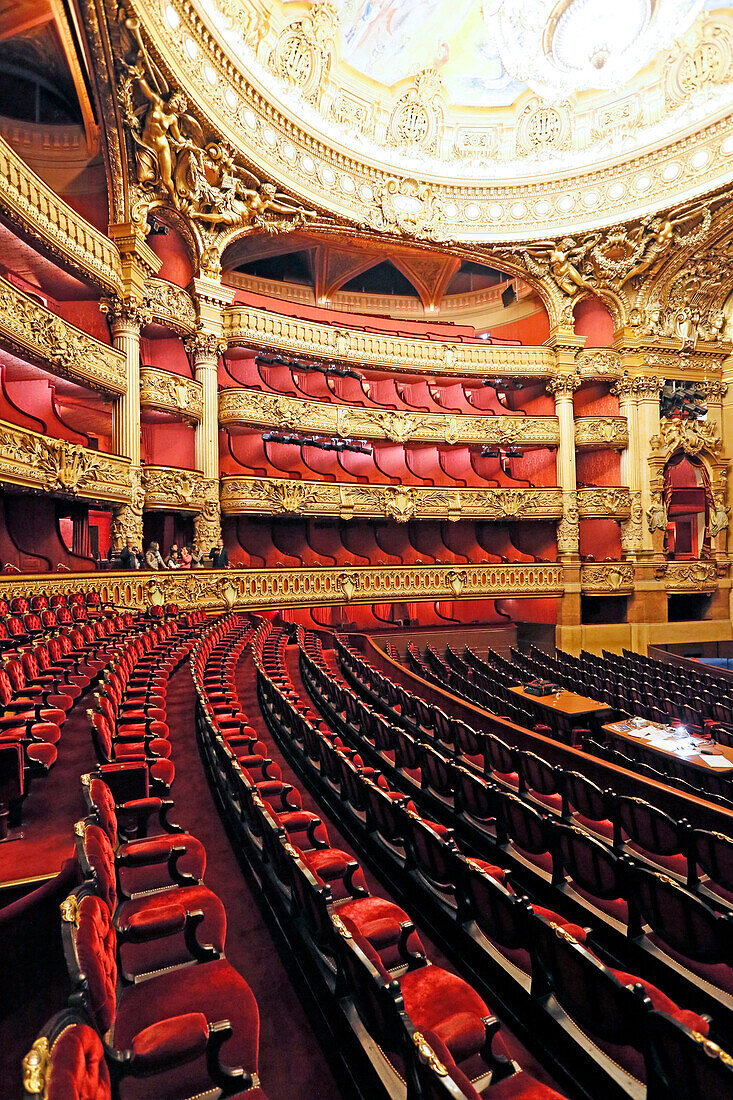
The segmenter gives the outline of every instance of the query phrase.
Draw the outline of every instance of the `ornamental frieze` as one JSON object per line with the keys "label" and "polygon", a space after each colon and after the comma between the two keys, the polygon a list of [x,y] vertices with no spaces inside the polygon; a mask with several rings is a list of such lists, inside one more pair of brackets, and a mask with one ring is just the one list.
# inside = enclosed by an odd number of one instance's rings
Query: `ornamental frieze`
{"label": "ornamental frieze", "polygon": [[669,592],[695,592],[712,591],[718,587],[718,567],[715,562],[699,560],[690,562],[668,562],[661,566],[657,572],[659,579],[663,578],[665,590]]}
{"label": "ornamental frieze", "polygon": [[560,596],[563,591],[562,568],[551,563],[472,564],[459,567],[438,565],[338,568],[296,568],[207,570],[142,573],[119,573],[23,576],[22,582],[11,576],[0,576],[0,599],[39,594],[51,595],[93,590],[99,592],[103,602],[129,609],[176,602],[182,611],[201,606],[209,610],[235,607],[254,610],[287,607],[382,602],[395,600],[428,601],[462,598],[470,599],[518,596]]}
{"label": "ornamental frieze", "polygon": [[256,350],[277,351],[391,371],[465,377],[494,375],[548,376],[554,372],[556,365],[555,355],[550,348],[542,347],[490,345],[482,342],[453,344],[392,334],[342,328],[241,305],[232,305],[224,311],[223,337],[230,346],[242,346]]}
{"label": "ornamental frieze", "polygon": [[183,289],[165,280],[150,278],[146,284],[146,302],[151,312],[152,320],[157,321],[181,335],[188,335],[194,332],[197,322],[196,309],[190,295]]}
{"label": "ornamental frieze", "polygon": [[575,443],[577,448],[588,448],[607,447],[617,449],[622,449],[628,447],[628,420],[624,417],[580,417],[575,420]]}
{"label": "ornamental frieze", "polygon": [[626,487],[613,487],[598,487],[582,488],[577,490],[577,501],[580,518],[620,517],[627,518],[631,510],[631,501],[630,490]]}
{"label": "ornamental frieze", "polygon": [[197,422],[203,417],[203,396],[201,383],[186,377],[150,367],[142,367],[140,374],[140,402],[142,407],[147,407],[170,413],[183,420]]}
{"label": "ornamental frieze", "polygon": [[582,591],[587,594],[614,594],[633,591],[634,578],[634,564],[624,562],[610,562],[597,564],[583,564],[581,572],[581,583]]}
{"label": "ornamental frieze", "polygon": [[159,466],[144,466],[142,470],[142,482],[145,493],[145,505],[147,509],[163,508],[176,510],[201,511],[205,500],[212,495],[212,487],[216,482],[206,478],[199,472]]}
{"label": "ornamental frieze", "polygon": [[471,489],[388,486],[242,477],[234,475],[222,477],[221,504],[223,514],[258,514],[336,515],[345,519],[354,516],[381,517],[403,522],[413,519],[447,519],[472,518],[502,520],[558,518],[562,511],[562,492],[555,488],[529,489],[501,488]]}
{"label": "ornamental frieze", "polygon": [[556,417],[521,417],[428,413],[371,409],[269,394],[257,390],[230,388],[219,392],[219,420],[221,424],[246,424],[255,427],[276,427],[335,436],[381,440],[386,439],[395,443],[422,442],[440,445],[514,444],[554,446],[559,445],[559,426]]}
{"label": "ornamental frieze", "polygon": [[119,394],[126,392],[126,370],[124,353],[95,339],[49,310],[39,302],[25,294],[4,279],[0,278],[0,343],[24,357],[30,358],[51,373],[104,393]]}
{"label": "ornamental frieze", "polygon": [[132,492],[129,461],[121,457],[104,453],[62,440],[46,437],[0,420],[0,482],[60,495],[116,502],[129,502]]}
{"label": "ornamental frieze", "polygon": [[43,245],[64,263],[95,284],[108,291],[120,291],[122,284],[122,273],[119,252],[112,242],[55,194],[12,149],[0,136],[0,208],[31,237]]}

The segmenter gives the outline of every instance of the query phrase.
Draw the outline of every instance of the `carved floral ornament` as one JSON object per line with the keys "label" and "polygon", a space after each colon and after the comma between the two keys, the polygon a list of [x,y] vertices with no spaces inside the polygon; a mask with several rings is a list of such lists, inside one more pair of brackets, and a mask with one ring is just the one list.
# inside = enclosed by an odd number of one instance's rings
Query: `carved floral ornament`
{"label": "carved floral ornament", "polygon": [[657,579],[664,579],[664,586],[666,591],[709,591],[715,589],[718,583],[718,567],[715,562],[707,561],[694,561],[689,563],[681,562],[666,562],[656,570]]}
{"label": "carved floral ornament", "polygon": [[201,384],[186,377],[149,367],[143,367],[140,374],[141,386],[140,399],[142,407],[149,407],[172,413],[182,419],[195,422],[200,420],[203,414],[203,397]]}
{"label": "carved floral ornament", "polygon": [[145,493],[145,508],[161,507],[195,511],[200,510],[206,497],[211,495],[211,486],[216,490],[217,483],[211,481],[196,471],[190,471],[171,468],[145,466],[142,470],[142,482]]}
{"label": "carved floral ornament", "polygon": [[626,516],[630,513],[631,505],[630,489],[623,487],[592,487],[579,489],[577,493],[577,499],[579,514],[581,518],[612,516]]}
{"label": "carved floral ornament", "polygon": [[222,480],[221,503],[224,514],[283,513],[307,515],[369,516],[390,518],[400,522],[424,518],[440,518],[455,520],[460,518],[533,519],[557,518],[561,514],[562,496],[560,489],[460,489],[446,488],[436,489],[408,486],[387,486],[250,478],[226,475]]}
{"label": "carved floral ornament", "polygon": [[183,289],[165,280],[150,278],[146,284],[146,300],[152,319],[157,320],[182,335],[192,334],[196,327],[196,310],[190,295]]}
{"label": "carved floral ornament", "polygon": [[0,341],[28,355],[51,372],[99,391],[117,395],[126,391],[126,374],[125,359],[121,352],[96,340],[49,310],[0,277]]}
{"label": "carved floral ornament", "polygon": [[617,562],[611,563],[587,564],[582,565],[581,584],[583,592],[618,592],[624,590],[629,591],[633,588],[634,578],[634,567],[633,563]]}
{"label": "carved floral ornament", "polygon": [[91,450],[80,445],[39,435],[0,421],[0,480],[6,483],[95,500],[128,501],[131,495],[129,462],[125,459]]}
{"label": "carved floral ornament", "polygon": [[704,421],[674,418],[661,418],[659,434],[651,438],[650,443],[652,454],[668,456],[680,449],[689,455],[696,455],[703,451],[717,457],[722,445],[717,424],[713,421]]}
{"label": "carved floral ornament", "polygon": [[219,392],[219,419],[221,424],[248,424],[259,427],[278,427],[333,435],[380,440],[387,439],[398,444],[410,441],[443,444],[521,443],[551,446],[559,444],[559,426],[555,417],[487,416],[428,414],[399,411],[383,411],[269,394],[250,389],[228,388]]}

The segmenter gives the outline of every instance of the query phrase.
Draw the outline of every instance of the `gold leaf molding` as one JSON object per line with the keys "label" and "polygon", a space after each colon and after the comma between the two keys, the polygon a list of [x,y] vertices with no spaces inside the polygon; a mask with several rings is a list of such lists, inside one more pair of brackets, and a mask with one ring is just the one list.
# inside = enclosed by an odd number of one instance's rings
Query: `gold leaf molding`
{"label": "gold leaf molding", "polygon": [[32,237],[44,245],[65,263],[105,290],[119,292],[122,288],[122,272],[119,252],[111,241],[56,195],[28,166],[0,136],[0,208]]}
{"label": "gold leaf molding", "polygon": [[0,277],[0,342],[25,357],[29,357],[52,373],[104,393],[117,395],[125,393],[127,388],[125,357],[122,352],[97,340],[60,317]]}
{"label": "gold leaf molding", "polygon": [[584,417],[575,419],[575,444],[577,448],[605,448],[622,449],[628,447],[629,438],[628,431],[628,420],[624,417]]}
{"label": "gold leaf molding", "polygon": [[151,311],[152,319],[161,323],[181,335],[190,335],[195,331],[197,319],[195,306],[191,297],[185,290],[163,279],[149,278],[146,284],[146,304]]}
{"label": "gold leaf molding", "polygon": [[399,372],[462,376],[516,374],[526,376],[549,376],[556,368],[555,354],[547,347],[494,346],[482,344],[447,344],[436,341],[343,328],[317,323],[236,304],[225,309],[223,336],[229,345],[272,351],[276,350]]}
{"label": "gold leaf molding", "polygon": [[161,508],[200,512],[207,498],[218,495],[218,481],[206,478],[199,472],[159,466],[144,466],[142,470],[142,482],[145,493],[145,508],[151,509]]}
{"label": "gold leaf molding", "polygon": [[129,503],[131,496],[130,466],[128,459],[92,450],[79,445],[41,435],[18,427],[0,420],[0,483],[93,500]]}
{"label": "gold leaf molding", "polygon": [[258,427],[280,427],[321,433],[334,436],[387,440],[397,443],[416,442],[443,444],[477,445],[486,443],[555,446],[559,445],[559,425],[556,417],[523,417],[449,414],[382,410],[273,395],[250,389],[230,388],[219,392],[219,420],[221,424],[246,424]]}
{"label": "gold leaf molding", "polygon": [[500,519],[546,519],[559,517],[562,512],[562,491],[558,488],[519,489],[511,488],[463,489],[373,485],[224,476],[222,480],[221,499],[222,512],[226,514],[268,514],[335,515],[345,518],[356,516],[382,517],[404,522],[411,519],[458,518]]}
{"label": "gold leaf molding", "polygon": [[201,420],[203,413],[203,392],[201,383],[180,375],[150,367],[143,367],[140,373],[140,398],[141,406],[151,408],[170,413],[183,420],[195,422]]}
{"label": "gold leaf molding", "polygon": [[581,584],[583,593],[596,594],[614,594],[632,592],[634,580],[634,567],[632,563],[620,562],[605,563],[583,565],[581,572]]}
{"label": "gold leaf molding", "polygon": [[577,494],[577,504],[580,518],[613,517],[628,517],[631,510],[631,499],[629,487],[591,487],[578,489]]}

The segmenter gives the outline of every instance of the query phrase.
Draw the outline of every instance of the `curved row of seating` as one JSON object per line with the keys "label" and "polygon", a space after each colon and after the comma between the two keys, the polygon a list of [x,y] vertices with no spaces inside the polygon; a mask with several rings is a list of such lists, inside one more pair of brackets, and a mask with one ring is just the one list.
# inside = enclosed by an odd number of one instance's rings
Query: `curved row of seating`
{"label": "curved row of seating", "polygon": [[[706,891],[706,904],[668,876],[646,868],[636,852],[632,863],[628,854],[618,856],[595,836],[534,809],[524,798],[471,772],[470,765],[452,763],[453,776],[463,773],[466,801],[452,805],[452,796],[459,788],[443,789],[443,820],[452,821],[478,852],[514,869],[519,884],[537,899],[559,907],[579,923],[594,920],[593,942],[612,951],[627,971],[642,972],[678,997],[714,1012],[719,1034],[730,1035],[730,961],[726,945],[732,917],[712,905],[727,906],[726,898]],[[442,841],[430,839],[429,859],[426,838],[414,820],[387,807],[363,775],[361,796],[351,789],[357,812],[365,812],[372,829],[383,829],[383,840],[389,849],[399,840],[403,862],[421,870],[428,884],[453,897],[453,911],[465,920],[465,897],[471,897]],[[356,728],[334,694],[330,696],[331,718],[369,762],[383,765],[402,782],[402,791],[422,807],[440,805],[435,788],[428,802],[434,768],[430,765],[406,784],[405,770],[369,743],[366,732],[355,741]],[[637,885],[631,902],[640,904],[634,921],[626,903],[629,937],[607,935],[622,915],[624,877]],[[659,812],[637,800],[622,800],[626,822],[659,826]],[[495,904],[484,909],[482,927],[501,945],[507,922],[497,921]],[[317,674],[309,663],[314,659],[304,652],[304,678],[323,703],[323,666]],[[731,841],[710,835],[713,844],[720,840],[722,861],[730,861]],[[341,791],[348,790],[342,764],[340,781]],[[639,910],[651,926],[639,926]],[[721,877],[730,885],[730,865]],[[718,961],[717,975],[709,964],[714,957]],[[432,754],[423,752],[419,760],[426,763]],[[556,844],[548,841],[548,832],[554,832]],[[560,967],[557,973],[561,978],[568,970]]]}
{"label": "curved row of seating", "polygon": [[[167,792],[170,783],[156,780],[154,763],[142,753],[132,753],[123,760],[102,765],[81,779],[89,816],[75,825],[80,884],[61,905],[63,941],[72,991],[68,1008],[50,1020],[23,1063],[26,1094],[66,1100],[216,1096],[266,1100],[257,1079],[259,1016],[254,996],[243,977],[225,960],[227,916],[219,898],[205,886],[206,852],[199,840],[169,820],[174,802],[150,792],[156,784]],[[91,720],[105,717],[107,703],[116,707],[115,722],[128,731],[142,728],[169,745],[164,706],[168,678],[189,651],[191,640],[178,638],[175,631],[158,629],[155,644],[141,653],[124,652],[96,701],[100,708]],[[203,615],[196,612],[192,626],[201,627]]]}
{"label": "curved row of seating", "polygon": [[[220,640],[220,652],[208,639],[201,644],[196,659],[204,733],[211,769],[236,831],[258,865],[261,876],[287,919],[305,925],[309,948],[317,960],[317,969],[336,1004],[344,993],[364,1014],[367,1032],[361,1024],[362,1047],[373,1060],[375,1051],[368,1041],[369,1028],[393,1061],[372,1068],[389,1095],[405,1095],[399,1072],[406,1075],[411,1096],[424,1095],[418,1083],[419,1052],[413,1038],[414,1029],[434,1040],[451,1067],[477,1065],[487,1097],[528,1096],[555,1098],[559,1095],[526,1077],[508,1060],[496,1035],[499,1025],[480,996],[459,976],[429,962],[417,933],[406,912],[386,898],[371,895],[358,862],[347,852],[331,846],[324,820],[303,808],[298,790],[284,782],[262,742],[253,743],[237,696],[232,674],[242,648],[241,638],[229,646]],[[253,642],[260,696],[268,722],[273,716],[265,701],[274,692],[293,721],[308,722],[273,650],[272,623],[266,622],[259,627]],[[378,1016],[372,1019],[369,1007],[377,1004]],[[210,644],[214,668],[207,660]]]}

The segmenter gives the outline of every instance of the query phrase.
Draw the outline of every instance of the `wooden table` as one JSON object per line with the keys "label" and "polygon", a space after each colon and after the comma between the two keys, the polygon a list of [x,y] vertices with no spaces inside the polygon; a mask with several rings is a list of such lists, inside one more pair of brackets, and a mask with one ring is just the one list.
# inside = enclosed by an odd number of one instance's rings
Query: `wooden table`
{"label": "wooden table", "polygon": [[[603,730],[609,737],[623,744],[640,746],[657,754],[662,758],[673,759],[676,763],[690,766],[698,771],[711,775],[719,774],[722,778],[730,778],[733,771],[733,747],[710,743],[710,747],[704,750],[704,756],[717,756],[726,759],[730,766],[726,768],[720,768],[709,765],[700,753],[682,754],[679,750],[655,743],[655,737],[635,735],[633,729],[629,729],[626,721],[604,725]],[[648,722],[645,727],[659,730],[659,740],[669,741],[670,737],[665,738],[663,731],[667,728],[657,723]],[[680,742],[680,747],[687,742]]]}
{"label": "wooden table", "polygon": [[582,696],[563,689],[550,695],[538,696],[528,692],[520,685],[509,688],[510,691],[556,715],[560,714],[568,718],[576,718],[590,716],[597,718],[610,713],[612,708],[605,704],[591,698]]}

